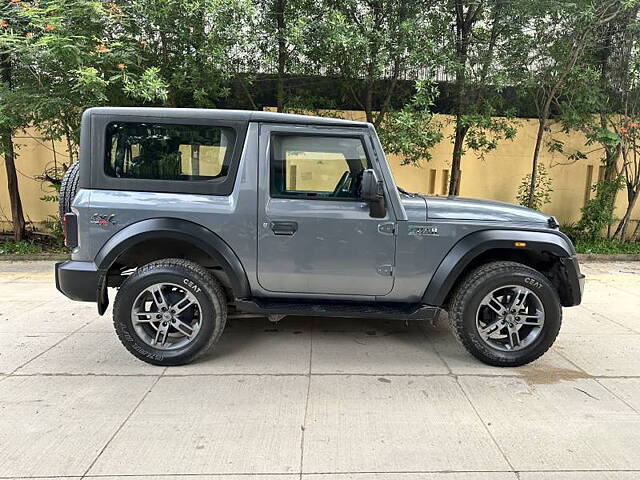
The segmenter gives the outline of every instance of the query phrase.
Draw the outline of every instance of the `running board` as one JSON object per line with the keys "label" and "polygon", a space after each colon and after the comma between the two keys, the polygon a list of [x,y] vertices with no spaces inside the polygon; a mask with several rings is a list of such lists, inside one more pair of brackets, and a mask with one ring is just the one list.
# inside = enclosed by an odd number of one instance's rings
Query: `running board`
{"label": "running board", "polygon": [[393,320],[434,320],[438,315],[441,308],[422,304],[379,304],[346,302],[342,303],[333,302],[327,303],[293,302],[256,299],[252,300],[236,300],[235,305],[239,312],[266,315],[283,315],[336,317],[359,318],[375,318]]}

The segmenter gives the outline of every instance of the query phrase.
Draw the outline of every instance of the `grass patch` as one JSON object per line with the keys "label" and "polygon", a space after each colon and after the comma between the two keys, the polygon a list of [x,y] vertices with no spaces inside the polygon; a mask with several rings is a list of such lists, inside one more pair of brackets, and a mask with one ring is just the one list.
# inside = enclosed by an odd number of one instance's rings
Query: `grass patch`
{"label": "grass patch", "polygon": [[575,242],[575,246],[578,253],[587,254],[640,254],[640,242],[624,242],[608,239],[599,239],[595,240],[578,240]]}
{"label": "grass patch", "polygon": [[57,238],[49,235],[36,234],[32,234],[27,240],[23,240],[19,242],[14,241],[8,237],[0,237],[0,257],[8,255],[23,255],[25,256],[41,254],[63,254],[70,251],[60,243]]}
{"label": "grass patch", "polygon": [[13,241],[4,241],[0,242],[0,255],[28,255],[42,253],[43,249],[41,245],[25,240],[17,242]]}

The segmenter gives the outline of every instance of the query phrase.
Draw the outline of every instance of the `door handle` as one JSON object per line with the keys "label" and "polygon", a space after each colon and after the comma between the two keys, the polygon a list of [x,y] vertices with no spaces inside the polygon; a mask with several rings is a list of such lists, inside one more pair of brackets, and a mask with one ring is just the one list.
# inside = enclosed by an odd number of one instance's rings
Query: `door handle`
{"label": "door handle", "polygon": [[290,236],[294,234],[297,230],[298,226],[297,222],[289,221],[283,221],[281,222],[271,222],[270,226],[275,235],[286,235]]}

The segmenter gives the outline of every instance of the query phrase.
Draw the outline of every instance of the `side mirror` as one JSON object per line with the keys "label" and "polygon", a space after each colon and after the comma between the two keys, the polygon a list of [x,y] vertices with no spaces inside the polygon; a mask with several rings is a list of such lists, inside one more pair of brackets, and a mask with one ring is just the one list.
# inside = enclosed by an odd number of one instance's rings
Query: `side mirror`
{"label": "side mirror", "polygon": [[360,196],[365,201],[369,203],[370,211],[370,216],[374,218],[382,218],[386,216],[386,210],[384,198],[384,193],[383,182],[377,178],[376,172],[372,169],[365,169],[362,173]]}

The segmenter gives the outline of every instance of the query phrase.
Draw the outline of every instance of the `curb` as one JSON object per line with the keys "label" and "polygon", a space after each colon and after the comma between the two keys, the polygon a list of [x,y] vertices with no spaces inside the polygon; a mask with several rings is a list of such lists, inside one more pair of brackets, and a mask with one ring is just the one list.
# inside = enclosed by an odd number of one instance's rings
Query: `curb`
{"label": "curb", "polygon": [[0,255],[0,262],[5,261],[9,261],[13,262],[20,261],[62,261],[70,259],[70,255],[62,253],[41,253],[39,254],[27,254],[23,255],[19,254],[8,254]]}
{"label": "curb", "polygon": [[603,262],[626,261],[640,261],[640,254],[596,254],[577,254],[578,260],[580,262]]}

